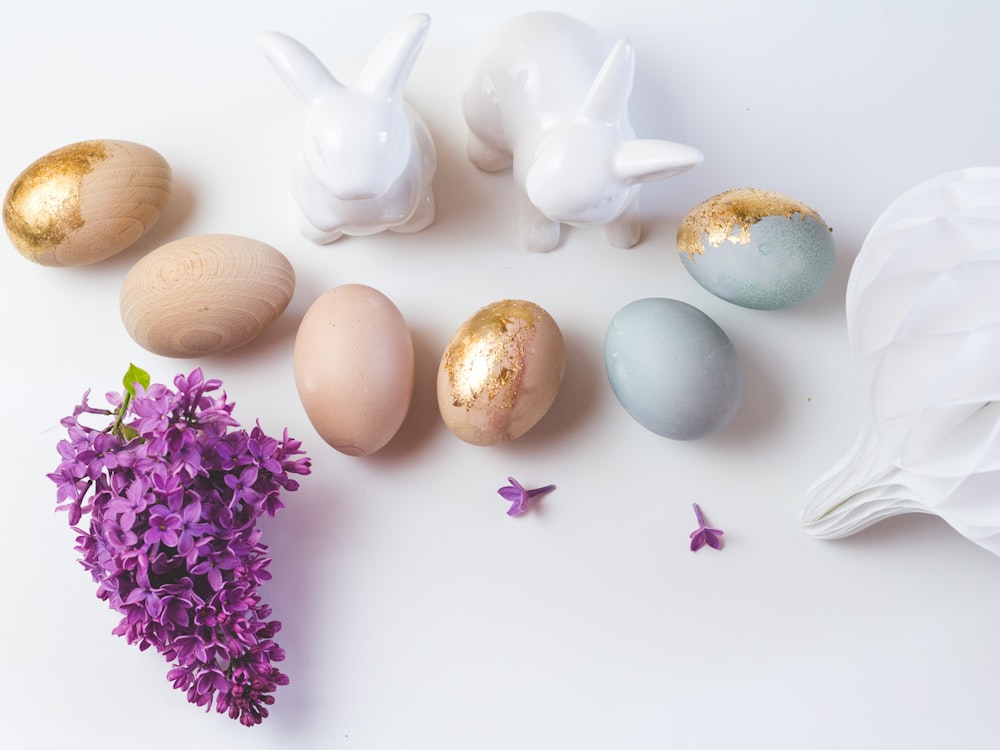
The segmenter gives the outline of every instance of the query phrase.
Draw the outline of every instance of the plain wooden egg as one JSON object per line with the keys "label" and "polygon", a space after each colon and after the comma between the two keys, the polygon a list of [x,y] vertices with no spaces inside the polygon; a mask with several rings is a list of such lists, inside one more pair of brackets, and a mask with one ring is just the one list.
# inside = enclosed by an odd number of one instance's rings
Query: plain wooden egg
{"label": "plain wooden egg", "polygon": [[171,169],[160,153],[140,144],[117,140],[90,140],[69,145],[51,152],[29,165],[8,188],[3,207],[3,222],[12,244],[26,258],[45,266],[74,266],[91,264],[113,256],[131,245],[150,229],[158,219],[171,194]]}
{"label": "plain wooden egg", "polygon": [[301,321],[294,346],[294,370],[297,389],[306,414],[321,437],[336,450],[351,456],[369,455],[383,448],[399,430],[409,410],[414,385],[415,367],[414,347],[408,325],[396,305],[380,291],[362,284],[345,284],[329,290],[315,301]]}
{"label": "plain wooden egg", "polygon": [[475,445],[495,445],[518,438],[536,424],[548,411],[556,398],[564,374],[565,350],[561,331],[547,311],[534,303],[521,300],[503,300],[484,307],[464,323],[453,336],[440,362],[437,377],[437,397],[442,418],[450,430],[461,439]]}
{"label": "plain wooden egg", "polygon": [[256,337],[285,310],[293,294],[295,282],[294,270],[285,256],[273,247],[253,239],[228,234],[210,234],[179,239],[161,246],[141,259],[127,274],[120,291],[120,312],[125,328],[134,340],[149,351],[165,356],[183,358],[226,352],[244,345]]}

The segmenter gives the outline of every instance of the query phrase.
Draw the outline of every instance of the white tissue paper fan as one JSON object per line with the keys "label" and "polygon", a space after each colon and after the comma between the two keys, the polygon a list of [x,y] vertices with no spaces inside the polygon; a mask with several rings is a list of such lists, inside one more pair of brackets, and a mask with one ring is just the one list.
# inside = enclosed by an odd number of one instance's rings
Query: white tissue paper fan
{"label": "white tissue paper fan", "polygon": [[895,200],[873,225],[853,266],[845,295],[848,333],[858,378],[866,404],[866,420],[852,449],[807,492],[802,521],[807,533],[819,538],[843,538],[893,515],[917,512],[937,515],[974,543],[1000,555],[1000,168],[984,167],[949,172],[918,185]]}

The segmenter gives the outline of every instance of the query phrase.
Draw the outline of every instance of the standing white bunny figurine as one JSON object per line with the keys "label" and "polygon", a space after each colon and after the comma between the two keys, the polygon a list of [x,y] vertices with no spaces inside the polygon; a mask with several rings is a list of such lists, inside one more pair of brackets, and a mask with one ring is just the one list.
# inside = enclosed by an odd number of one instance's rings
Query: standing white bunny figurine
{"label": "standing white bunny figurine", "polygon": [[473,76],[461,99],[469,133],[468,154],[473,164],[486,171],[499,171],[511,166],[520,201],[522,243],[531,251],[547,251],[559,244],[560,222],[574,225],[603,224],[606,241],[617,247],[630,247],[639,240],[641,230],[638,206],[638,184],[675,175],[701,163],[703,154],[693,147],[668,141],[635,139],[626,108],[633,84],[634,60],[632,44],[623,37],[612,45],[592,28],[571,16],[546,11],[518,16],[495,31],[480,48],[473,65]]}
{"label": "standing white bunny figurine", "polygon": [[403,91],[429,28],[430,18],[422,13],[405,19],[382,36],[352,85],[347,86],[336,79],[316,56],[296,40],[276,32],[266,32],[259,38],[264,51],[284,81],[307,107],[304,141],[293,175],[293,194],[300,210],[301,233],[319,244],[331,243],[344,235],[367,235],[389,229],[398,232],[417,232],[432,223],[435,209],[431,183],[436,167],[436,151],[425,122],[403,98]]}

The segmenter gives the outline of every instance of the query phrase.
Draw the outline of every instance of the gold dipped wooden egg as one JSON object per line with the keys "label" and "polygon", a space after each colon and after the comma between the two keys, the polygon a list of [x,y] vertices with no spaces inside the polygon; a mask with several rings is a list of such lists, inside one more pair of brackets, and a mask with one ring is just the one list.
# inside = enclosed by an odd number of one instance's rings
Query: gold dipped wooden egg
{"label": "gold dipped wooden egg", "polygon": [[250,238],[225,234],[210,234],[183,238],[168,243],[147,254],[126,275],[120,293],[120,311],[123,323],[130,336],[145,349],[164,356],[184,358],[215,354],[233,350],[250,342],[284,311],[291,299],[295,283],[294,269],[283,254],[269,245]]}
{"label": "gold dipped wooden egg", "polygon": [[29,165],[10,185],[3,203],[3,223],[11,242],[22,256],[44,266],[72,266],[87,265],[107,259],[130,246],[148,231],[159,218],[171,195],[172,175],[170,166],[158,152],[141,144],[119,140],[87,140],[54,150]]}

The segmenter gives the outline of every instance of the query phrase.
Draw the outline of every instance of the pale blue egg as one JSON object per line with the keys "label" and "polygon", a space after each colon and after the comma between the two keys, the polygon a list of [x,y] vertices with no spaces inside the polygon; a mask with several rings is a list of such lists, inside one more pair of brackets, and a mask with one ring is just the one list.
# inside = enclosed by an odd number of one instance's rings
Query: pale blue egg
{"label": "pale blue egg", "polygon": [[697,282],[716,296],[744,307],[759,309],[779,309],[797,305],[818,293],[831,276],[835,261],[835,248],[830,229],[816,212],[804,204],[780,193],[744,188],[724,192],[700,204],[685,216],[678,229],[677,243],[683,265]]}
{"label": "pale blue egg", "polygon": [[645,298],[630,303],[617,312],[609,326],[605,340],[605,363],[610,386],[623,407],[637,422],[658,435],[679,440],[703,438],[724,428],[736,415],[742,398],[743,374],[736,350],[726,333],[706,314],[686,302],[666,298]]}

